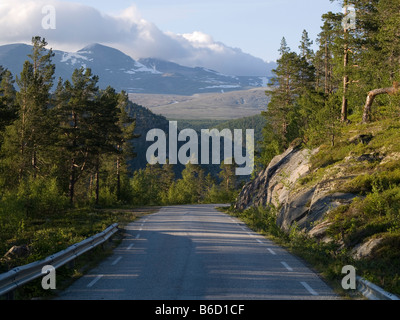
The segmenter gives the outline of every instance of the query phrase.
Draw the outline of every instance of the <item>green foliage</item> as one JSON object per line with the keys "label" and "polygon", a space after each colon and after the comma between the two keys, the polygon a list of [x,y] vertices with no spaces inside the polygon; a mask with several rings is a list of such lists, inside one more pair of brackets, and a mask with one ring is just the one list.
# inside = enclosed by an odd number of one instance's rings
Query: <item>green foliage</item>
{"label": "green foliage", "polygon": [[275,207],[269,206],[263,207],[262,205],[257,207],[251,207],[243,211],[239,211],[231,209],[229,209],[229,213],[241,219],[252,229],[259,232],[272,236],[276,238],[282,237],[286,237],[285,233],[282,230],[277,224],[277,212]]}

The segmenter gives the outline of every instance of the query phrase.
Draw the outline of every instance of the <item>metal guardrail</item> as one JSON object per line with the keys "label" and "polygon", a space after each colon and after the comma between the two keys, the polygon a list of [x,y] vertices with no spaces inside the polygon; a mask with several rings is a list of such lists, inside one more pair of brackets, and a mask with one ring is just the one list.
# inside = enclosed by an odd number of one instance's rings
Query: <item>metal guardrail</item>
{"label": "metal guardrail", "polygon": [[27,283],[44,275],[42,272],[42,268],[47,265],[51,265],[56,269],[72,261],[81,255],[87,252],[106,241],[118,231],[118,224],[116,223],[107,228],[103,231],[63,250],[42,260],[38,261],[22,266],[14,268],[7,272],[0,275],[0,296],[4,295],[11,292]]}
{"label": "metal guardrail", "polygon": [[357,290],[364,295],[367,299],[372,300],[400,300],[397,296],[384,290],[378,286],[363,278],[358,276],[357,279]]}

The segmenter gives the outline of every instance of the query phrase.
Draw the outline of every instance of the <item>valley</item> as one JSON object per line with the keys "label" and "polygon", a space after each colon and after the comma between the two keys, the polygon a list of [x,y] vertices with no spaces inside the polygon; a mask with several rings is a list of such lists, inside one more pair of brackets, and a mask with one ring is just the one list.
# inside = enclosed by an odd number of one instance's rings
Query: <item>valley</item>
{"label": "valley", "polygon": [[196,94],[188,96],[184,95],[160,94],[145,94],[133,93],[129,94],[130,101],[143,106],[155,113],[163,116],[169,119],[180,120],[230,120],[257,115],[266,109],[269,99],[265,94],[266,88],[261,87],[247,90],[225,92]]}

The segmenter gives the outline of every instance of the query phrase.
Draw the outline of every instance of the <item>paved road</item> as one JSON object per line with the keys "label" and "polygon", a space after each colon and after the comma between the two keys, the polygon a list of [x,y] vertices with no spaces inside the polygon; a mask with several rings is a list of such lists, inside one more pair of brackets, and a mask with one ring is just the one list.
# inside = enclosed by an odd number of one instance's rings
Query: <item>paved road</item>
{"label": "paved road", "polygon": [[80,278],[66,290],[59,295],[59,299],[86,299],[95,300],[104,299],[111,300],[118,299],[172,300],[223,299],[227,300],[310,299],[335,299],[336,295],[319,277],[294,256],[248,228],[240,221],[214,209],[213,205],[164,206],[159,212],[144,217],[126,227],[126,237],[113,254],[88,274]]}

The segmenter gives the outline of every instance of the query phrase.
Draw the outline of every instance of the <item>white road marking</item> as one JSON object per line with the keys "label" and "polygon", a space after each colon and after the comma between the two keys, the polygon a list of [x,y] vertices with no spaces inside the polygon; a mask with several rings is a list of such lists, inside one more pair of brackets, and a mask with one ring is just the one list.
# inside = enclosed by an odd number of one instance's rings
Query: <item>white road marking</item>
{"label": "white road marking", "polygon": [[89,288],[91,287],[104,276],[102,275],[98,275],[97,277],[90,282],[87,286]]}
{"label": "white road marking", "polygon": [[134,245],[134,243],[131,243],[127,248],[127,250],[130,250]]}
{"label": "white road marking", "polygon": [[135,238],[135,239],[139,239],[140,238],[140,234],[137,234]]}
{"label": "white road marking", "polygon": [[293,271],[293,267],[292,269],[286,262],[282,261],[281,264],[289,271]]}
{"label": "white road marking", "polygon": [[122,256],[117,257],[113,262],[112,265],[116,265],[122,258]]}
{"label": "white road marking", "polygon": [[268,248],[268,250],[271,254],[276,255],[276,254],[272,249]]}
{"label": "white road marking", "polygon": [[306,282],[301,282],[302,285],[306,288],[308,292],[315,296],[319,295],[316,291],[311,288]]}
{"label": "white road marking", "polygon": [[259,242],[260,244],[264,244],[263,243],[260,239],[256,239],[258,243]]}

